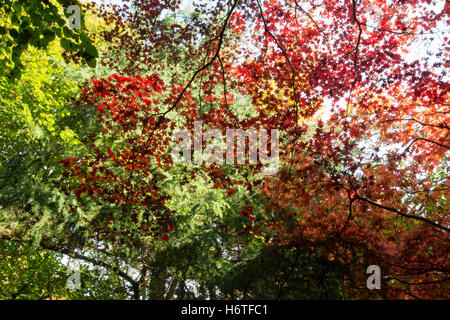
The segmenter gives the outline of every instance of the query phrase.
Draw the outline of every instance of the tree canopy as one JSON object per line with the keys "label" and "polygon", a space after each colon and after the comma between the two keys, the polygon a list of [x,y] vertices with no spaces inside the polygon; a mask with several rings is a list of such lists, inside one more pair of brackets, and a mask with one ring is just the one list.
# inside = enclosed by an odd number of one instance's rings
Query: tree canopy
{"label": "tree canopy", "polygon": [[[390,0],[309,1],[305,0],[125,1],[112,5],[97,2],[49,1],[4,1],[0,8],[0,92],[0,299],[449,299],[449,153],[450,144],[448,78],[448,1]],[[67,27],[67,6],[78,5],[82,13],[80,30]],[[369,289],[367,267],[375,265],[381,269],[381,288]],[[79,288],[69,288],[66,281],[71,264],[81,263]],[[174,161],[175,149],[189,156],[189,161]]]}

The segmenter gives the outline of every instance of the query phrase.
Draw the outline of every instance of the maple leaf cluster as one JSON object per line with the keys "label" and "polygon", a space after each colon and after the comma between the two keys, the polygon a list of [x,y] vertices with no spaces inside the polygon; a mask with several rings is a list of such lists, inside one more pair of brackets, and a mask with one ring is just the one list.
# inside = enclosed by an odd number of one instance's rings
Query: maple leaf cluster
{"label": "maple leaf cluster", "polygon": [[[212,182],[212,188],[225,190],[226,196],[233,200],[243,190],[262,193],[265,216],[256,218],[252,206],[243,206],[236,212],[244,222],[243,229],[235,231],[237,237],[262,236],[266,247],[311,250],[342,271],[343,286],[347,296],[395,298],[448,298],[449,260],[449,187],[447,159],[450,146],[448,88],[442,63],[405,59],[409,46],[448,19],[448,3],[441,11],[434,11],[427,1],[376,1],[377,15],[373,14],[373,1],[270,1],[233,1],[228,7],[221,0],[216,8],[199,7],[211,20],[211,29],[195,14],[187,24],[170,23],[158,17],[164,1],[134,1],[141,11],[127,11],[107,37],[115,47],[127,53],[128,63],[125,68],[112,60],[105,63],[117,69],[118,75],[92,80],[81,96],[85,108],[96,108],[99,129],[88,155],[80,159],[66,159],[61,162],[67,170],[63,178],[71,180],[67,191],[76,195],[81,202],[86,197],[105,209],[88,223],[96,238],[126,243],[136,238],[135,232],[168,241],[176,226],[172,217],[177,214],[165,204],[173,198],[162,187],[173,164],[170,155],[171,135],[176,128],[182,127],[192,131],[194,120],[202,120],[206,127],[219,129],[223,132],[230,128],[253,129],[277,129],[281,131],[280,153],[283,166],[276,176],[258,177],[259,165],[247,164],[231,175],[229,165],[200,165],[183,169],[192,180],[197,175],[206,175]],[[366,266],[379,265],[384,276],[382,290],[374,293],[365,288]],[[162,73],[180,64],[185,66],[183,73],[163,81]],[[237,111],[236,96],[247,97],[249,113]],[[119,29],[126,23],[136,32],[133,39],[120,35]],[[112,217],[107,208],[120,208]],[[171,3],[167,9],[176,10],[177,4]],[[224,20],[214,13],[226,12]],[[142,66],[152,66],[151,74]],[[101,12],[104,17],[111,17],[111,13]],[[247,32],[252,39],[244,40]]]}

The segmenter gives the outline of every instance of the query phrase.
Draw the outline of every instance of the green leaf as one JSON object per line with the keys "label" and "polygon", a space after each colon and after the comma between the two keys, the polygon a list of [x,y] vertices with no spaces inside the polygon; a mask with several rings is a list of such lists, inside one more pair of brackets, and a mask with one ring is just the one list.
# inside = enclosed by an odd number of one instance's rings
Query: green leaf
{"label": "green leaf", "polygon": [[16,66],[11,72],[10,77],[14,79],[18,79],[20,78],[22,73],[20,69]]}
{"label": "green leaf", "polygon": [[11,23],[17,25],[21,24],[20,23],[20,21],[18,17],[14,12],[11,17]]}
{"label": "green leaf", "polygon": [[60,43],[63,49],[67,51],[70,51],[72,46],[70,41],[69,40],[65,38],[61,38]]}
{"label": "green leaf", "polygon": [[21,3],[17,1],[18,2],[14,2],[12,6],[14,11],[19,14],[21,13],[22,9],[22,5]]}
{"label": "green leaf", "polygon": [[88,66],[92,67],[90,68],[95,68],[96,66],[96,59],[94,58],[91,59],[87,61]]}
{"label": "green leaf", "polygon": [[55,33],[51,31],[47,30],[45,31],[44,31],[43,35],[46,42],[48,43],[54,40],[55,38]]}
{"label": "green leaf", "polygon": [[21,46],[16,46],[12,49],[12,53],[13,59],[18,59],[21,55],[23,50]]}
{"label": "green leaf", "polygon": [[98,51],[93,45],[89,43],[86,48],[85,52],[90,55],[90,56],[94,58],[98,58],[99,54],[98,56]]}
{"label": "green leaf", "polygon": [[63,29],[63,33],[65,37],[70,38],[72,38],[74,34],[75,33],[66,26]]}
{"label": "green leaf", "polygon": [[89,38],[86,34],[85,32],[82,32],[80,36],[81,41],[84,46],[87,46],[88,43],[90,43],[90,39]]}

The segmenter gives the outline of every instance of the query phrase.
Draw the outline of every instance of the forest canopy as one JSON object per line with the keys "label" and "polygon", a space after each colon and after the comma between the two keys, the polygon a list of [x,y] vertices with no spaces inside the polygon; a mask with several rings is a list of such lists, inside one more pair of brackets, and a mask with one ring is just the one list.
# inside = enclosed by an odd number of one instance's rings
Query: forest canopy
{"label": "forest canopy", "polygon": [[[130,0],[124,1],[6,0],[0,8],[0,299],[434,299],[449,299],[450,274],[449,85],[449,1],[409,0],[226,0],[200,1]],[[371,282],[374,266],[380,281]]]}

